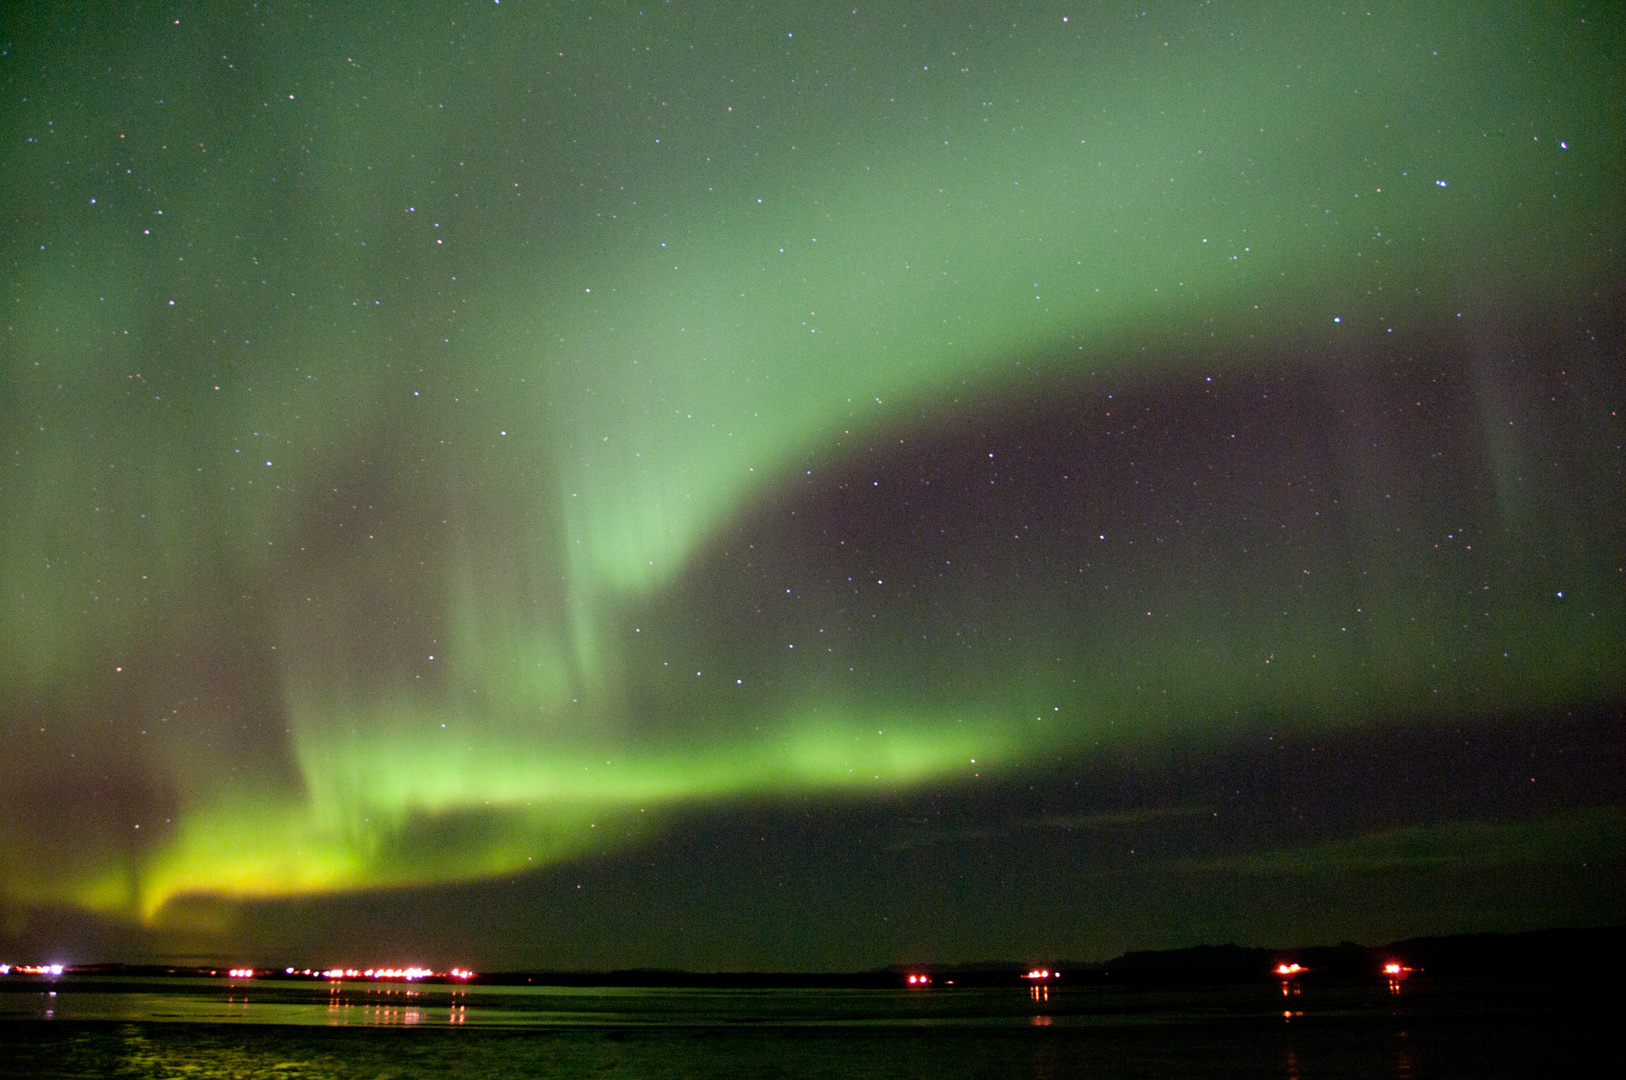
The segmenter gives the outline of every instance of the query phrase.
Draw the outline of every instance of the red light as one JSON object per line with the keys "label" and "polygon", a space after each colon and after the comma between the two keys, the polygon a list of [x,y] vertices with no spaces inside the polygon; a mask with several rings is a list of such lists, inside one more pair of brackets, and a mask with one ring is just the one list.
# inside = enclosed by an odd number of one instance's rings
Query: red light
{"label": "red light", "polygon": [[1286,978],[1290,978],[1307,970],[1301,965],[1297,963],[1280,963],[1275,969],[1275,973],[1280,976]]}

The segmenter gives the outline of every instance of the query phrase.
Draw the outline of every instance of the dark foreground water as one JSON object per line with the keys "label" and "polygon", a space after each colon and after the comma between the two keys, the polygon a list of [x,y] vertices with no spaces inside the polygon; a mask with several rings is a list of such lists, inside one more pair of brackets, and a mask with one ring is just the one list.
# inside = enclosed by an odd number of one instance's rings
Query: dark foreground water
{"label": "dark foreground water", "polygon": [[1597,985],[1556,982],[1414,979],[1394,990],[1380,982],[1309,985],[1286,997],[1276,985],[1128,988],[1080,986],[1034,990],[739,990],[508,988],[288,983],[266,981],[63,979],[52,984],[0,982],[0,1075],[9,1077],[276,1078],[280,1080],[539,1077],[674,1078],[722,1077],[1033,1078],[1092,1077],[1505,1077],[1625,1074],[1612,1001]]}

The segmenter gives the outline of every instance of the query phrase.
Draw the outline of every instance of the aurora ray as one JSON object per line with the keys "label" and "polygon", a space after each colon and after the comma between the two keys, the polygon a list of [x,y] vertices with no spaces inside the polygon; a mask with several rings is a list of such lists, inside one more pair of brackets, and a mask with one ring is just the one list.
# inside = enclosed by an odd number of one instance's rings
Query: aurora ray
{"label": "aurora ray", "polygon": [[[1620,15],[1560,6],[1501,18],[1416,3],[1341,13],[1287,5],[1031,8],[1005,21],[976,4],[836,15],[796,4],[759,11],[503,5],[461,11],[228,13],[192,4],[175,17],[88,4],[66,19],[9,15],[3,164],[10,297],[3,334],[0,655],[7,751],[1,856],[8,904],[67,904],[154,921],[176,896],[270,897],[491,877],[647,839],[675,809],[747,796],[894,791],[1139,737],[1214,738],[1284,713],[1306,727],[1596,702],[1623,684],[1619,371],[1596,343],[1621,286]],[[853,532],[887,521],[859,567],[790,522],[810,484],[829,496],[868,469],[942,469],[940,488],[997,490],[931,504],[966,545],[938,552],[897,501],[828,518]],[[947,430],[1046,400],[1100,427],[1055,450],[1074,488],[1027,466],[1026,501],[976,474]],[[963,518],[978,506],[1049,521],[1034,554],[1001,553]],[[1564,407],[1511,361],[1541,341],[1575,392]],[[1341,425],[1324,443],[1268,402],[1270,378]],[[1225,425],[1248,429],[1230,468],[1248,487],[1180,471],[1182,452],[1220,462]],[[1436,567],[1420,550],[1470,532],[1484,559]],[[852,577],[899,567],[916,592],[861,594]],[[974,622],[1003,628],[962,657],[938,645]],[[1187,483],[1210,499],[1179,506],[1131,489]],[[1147,414],[1114,429],[1108,383]],[[1530,329],[1544,310],[1579,311],[1582,328]],[[1427,386],[1437,410],[1400,417],[1390,406]],[[981,558],[992,576],[961,580],[949,566]],[[1201,409],[1218,392],[1237,421]],[[1250,428],[1250,409],[1288,427]]]}

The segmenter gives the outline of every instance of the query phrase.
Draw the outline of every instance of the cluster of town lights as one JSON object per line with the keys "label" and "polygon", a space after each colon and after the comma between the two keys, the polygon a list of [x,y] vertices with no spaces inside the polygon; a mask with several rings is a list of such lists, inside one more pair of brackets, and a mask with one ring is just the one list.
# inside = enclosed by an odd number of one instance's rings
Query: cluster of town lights
{"label": "cluster of town lights", "polygon": [[[284,968],[284,974],[333,979],[360,979],[412,981],[429,978],[442,978],[459,981],[465,981],[475,977],[475,971],[455,966],[446,972],[438,972],[425,967],[383,968],[356,969],[352,968],[302,969]],[[15,974],[22,975],[61,976],[67,968],[59,963],[37,965],[0,963],[0,976]],[[251,979],[256,977],[256,969],[251,967],[233,967],[224,972],[230,979]],[[925,976],[920,976],[922,983],[929,981]],[[207,974],[218,974],[214,970]]]}
{"label": "cluster of town lights", "polygon": [[1037,981],[1046,981],[1059,978],[1061,974],[1059,971],[1047,969],[1034,969],[1027,972],[1023,977],[1028,980]]}
{"label": "cluster of town lights", "polygon": [[925,987],[931,985],[931,977],[926,974],[909,974],[907,977],[907,984],[912,987]]}
{"label": "cluster of town lights", "polygon": [[418,980],[435,974],[430,968],[408,967],[405,968],[371,968],[359,971],[355,969],[329,969],[323,973],[328,979],[349,978],[365,978],[379,980]]}

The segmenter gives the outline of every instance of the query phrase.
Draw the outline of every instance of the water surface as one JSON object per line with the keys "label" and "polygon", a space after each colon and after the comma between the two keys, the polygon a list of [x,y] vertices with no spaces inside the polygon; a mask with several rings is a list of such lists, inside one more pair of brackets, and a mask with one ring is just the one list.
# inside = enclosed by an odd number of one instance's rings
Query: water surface
{"label": "water surface", "polygon": [[32,1077],[253,1078],[340,1080],[359,1078],[590,1076],[640,1077],[1072,1077],[1233,1076],[1304,1078],[1548,1075],[1618,1059],[1600,997],[1570,983],[1412,979],[1396,992],[1381,983],[1307,985],[1286,995],[1277,985],[893,990],[501,987],[180,979],[97,978],[0,984],[0,1074]]}

